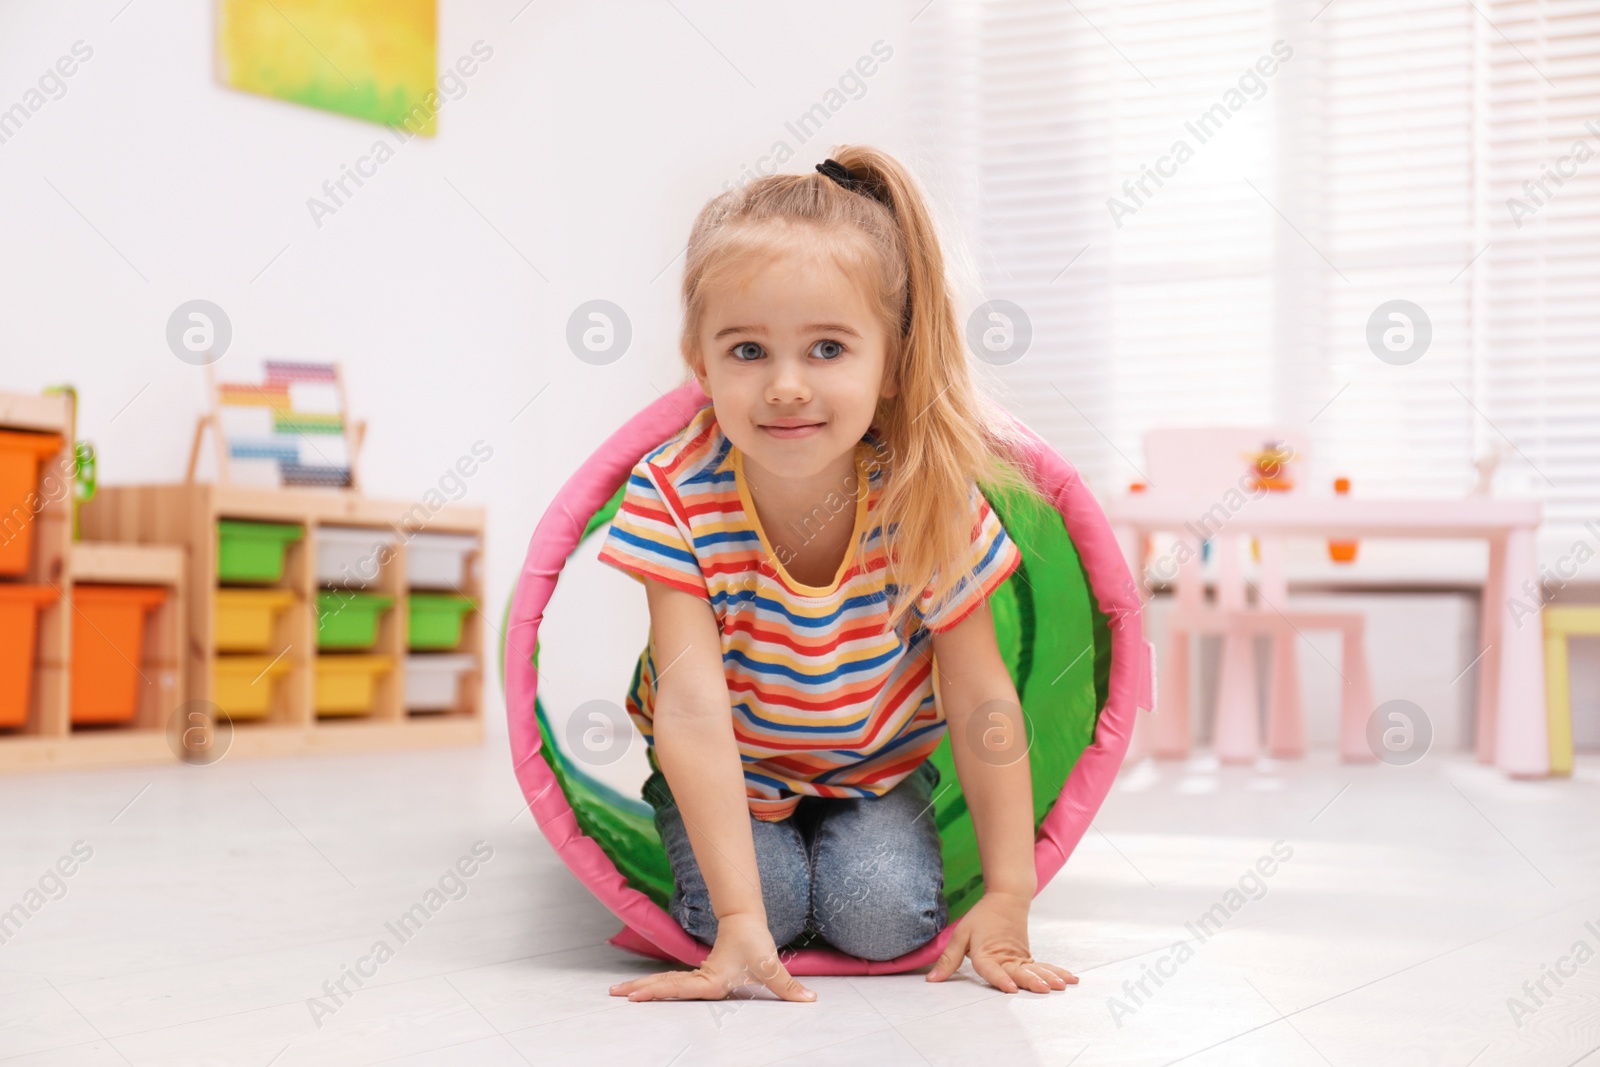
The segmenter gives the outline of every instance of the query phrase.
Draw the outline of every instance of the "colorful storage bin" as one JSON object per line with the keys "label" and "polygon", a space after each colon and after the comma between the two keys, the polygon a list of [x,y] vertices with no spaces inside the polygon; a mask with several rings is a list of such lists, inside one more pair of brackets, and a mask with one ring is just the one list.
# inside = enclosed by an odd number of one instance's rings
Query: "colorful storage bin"
{"label": "colorful storage bin", "polygon": [[276,657],[264,655],[227,655],[214,657],[213,664],[212,702],[232,720],[265,719],[271,710],[271,700],[277,681],[291,670],[292,665],[287,655]]}
{"label": "colorful storage bin", "polygon": [[304,528],[297,524],[270,523],[224,519],[218,521],[218,577],[221,582],[270,583],[279,581],[283,574],[287,546],[304,538]]}
{"label": "colorful storage bin", "polygon": [[395,553],[398,538],[392,531],[385,529],[319,526],[316,531],[316,579],[319,584],[347,588],[368,588],[375,584],[382,564]]}
{"label": "colorful storage bin", "polygon": [[11,517],[6,526],[17,525],[14,535],[8,528],[0,538],[0,575],[19,576],[28,572],[39,507],[43,506],[39,481],[39,468],[43,460],[58,453],[63,445],[59,434],[0,431],[0,514]]}
{"label": "colorful storage bin", "polygon": [[469,556],[477,552],[480,546],[479,538],[471,535],[424,533],[415,533],[407,543],[407,584],[414,588],[439,589],[459,589],[470,582]]}
{"label": "colorful storage bin", "polygon": [[464,617],[477,606],[473,598],[452,594],[414,593],[408,596],[408,648],[417,651],[446,651],[455,649],[461,641]]}
{"label": "colorful storage bin", "polygon": [[70,717],[73,725],[123,723],[133,720],[138,712],[146,615],[166,602],[168,589],[156,586],[77,584],[72,589],[73,616],[71,626]]}
{"label": "colorful storage bin", "polygon": [[461,677],[476,667],[476,657],[465,654],[426,654],[407,656],[404,661],[404,704],[408,711],[435,712],[451,711],[458,707]]}
{"label": "colorful storage bin", "polygon": [[394,596],[337,590],[319,592],[317,599],[318,626],[317,637],[319,649],[363,650],[372,648],[377,641],[379,621],[383,612],[392,606],[395,600]]}
{"label": "colorful storage bin", "polygon": [[261,652],[276,651],[273,646],[278,615],[296,601],[295,593],[285,589],[224,589],[215,590],[213,630],[216,650],[220,652]]}
{"label": "colorful storage bin", "polygon": [[314,709],[318,715],[365,715],[371,713],[375,699],[378,681],[393,669],[393,658],[385,655],[337,654],[316,657]]}
{"label": "colorful storage bin", "polygon": [[0,641],[0,728],[24,726],[27,721],[33,682],[39,611],[59,600],[59,594],[52,586],[0,583],[0,634],[6,635]]}

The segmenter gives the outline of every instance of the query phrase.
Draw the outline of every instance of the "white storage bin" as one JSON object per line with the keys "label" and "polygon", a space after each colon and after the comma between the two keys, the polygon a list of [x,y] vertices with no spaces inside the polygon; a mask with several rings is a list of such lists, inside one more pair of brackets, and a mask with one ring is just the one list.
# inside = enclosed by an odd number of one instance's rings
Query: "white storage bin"
{"label": "white storage bin", "polygon": [[404,701],[407,711],[450,711],[457,706],[461,675],[475,667],[477,661],[471,654],[408,655],[404,660],[405,690]]}
{"label": "white storage bin", "polygon": [[370,528],[318,526],[316,530],[316,577],[319,584],[352,588],[366,588],[376,584],[381,564],[392,555],[397,544],[397,537],[391,530]]}
{"label": "white storage bin", "polygon": [[470,579],[467,563],[469,555],[479,549],[479,538],[470,535],[427,533],[416,533],[408,543],[407,570],[409,587],[460,590],[468,586]]}

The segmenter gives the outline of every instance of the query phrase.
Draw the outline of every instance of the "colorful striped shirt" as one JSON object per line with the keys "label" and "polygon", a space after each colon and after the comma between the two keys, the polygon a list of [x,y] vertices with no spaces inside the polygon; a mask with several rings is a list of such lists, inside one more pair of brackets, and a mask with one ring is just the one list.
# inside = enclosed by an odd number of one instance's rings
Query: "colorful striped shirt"
{"label": "colorful striped shirt", "polygon": [[[833,581],[825,587],[805,585],[789,576],[757,516],[743,471],[742,455],[721,430],[708,403],[680,433],[644,456],[633,469],[619,510],[607,533],[598,559],[639,578],[648,577],[708,600],[719,624],[724,669],[750,810],[757,819],[774,822],[790,816],[802,796],[851,798],[883,795],[928,758],[946,731],[945,718],[933,688],[931,633],[952,628],[981,604],[1020,564],[1021,553],[974,482],[971,495],[973,539],[970,569],[956,588],[935,605],[929,587],[893,630],[889,630],[886,532],[874,520],[884,475],[879,443],[870,431],[856,447],[855,501],[836,493],[812,514],[822,521],[836,515],[854,523],[853,536]],[[647,644],[627,698],[627,711],[648,744],[649,763],[658,770],[651,726],[657,662]]]}

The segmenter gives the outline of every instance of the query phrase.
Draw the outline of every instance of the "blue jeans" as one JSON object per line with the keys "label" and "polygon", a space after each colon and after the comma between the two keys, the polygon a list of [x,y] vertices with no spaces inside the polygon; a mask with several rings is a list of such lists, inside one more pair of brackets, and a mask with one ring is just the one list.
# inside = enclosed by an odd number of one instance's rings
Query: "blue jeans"
{"label": "blue jeans", "polygon": [[[810,929],[838,950],[868,960],[891,960],[928,942],[945,926],[949,915],[943,892],[943,858],[931,800],[940,777],[938,768],[926,761],[882,797],[844,799],[803,796],[791,816],[776,823],[750,818],[766,918],[775,944],[782,948]],[[686,932],[707,946],[715,943],[718,923],[684,823],[662,772],[654,771],[643,787],[643,796],[654,807],[656,824],[670,862],[676,884],[667,910]]]}

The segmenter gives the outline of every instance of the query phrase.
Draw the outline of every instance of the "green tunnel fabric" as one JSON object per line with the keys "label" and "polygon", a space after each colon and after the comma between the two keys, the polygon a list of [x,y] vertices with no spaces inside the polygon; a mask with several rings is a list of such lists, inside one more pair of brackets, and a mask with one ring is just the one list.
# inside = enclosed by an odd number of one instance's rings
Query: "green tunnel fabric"
{"label": "green tunnel fabric", "polygon": [[[1086,572],[1059,513],[1043,501],[1021,494],[1002,494],[983,490],[1021,551],[1023,563],[990,597],[998,644],[1020,698],[1028,731],[1036,832],[1085,748],[1092,742],[1097,719],[1107,700],[1111,655],[1108,619],[1096,606]],[[536,698],[535,710],[545,756],[583,832],[597,842],[629,884],[665,909],[673,887],[672,873],[648,804],[640,797],[629,797],[590,776],[558,743],[542,701]],[[973,824],[956,775],[948,735],[931,756],[942,776],[933,809],[943,848],[946,898],[951,922],[966,912],[982,893],[981,868]],[[580,545],[612,520],[625,493],[625,485],[588,521]],[[504,678],[504,648],[501,644],[501,674]],[[538,645],[532,657],[538,666]]]}

